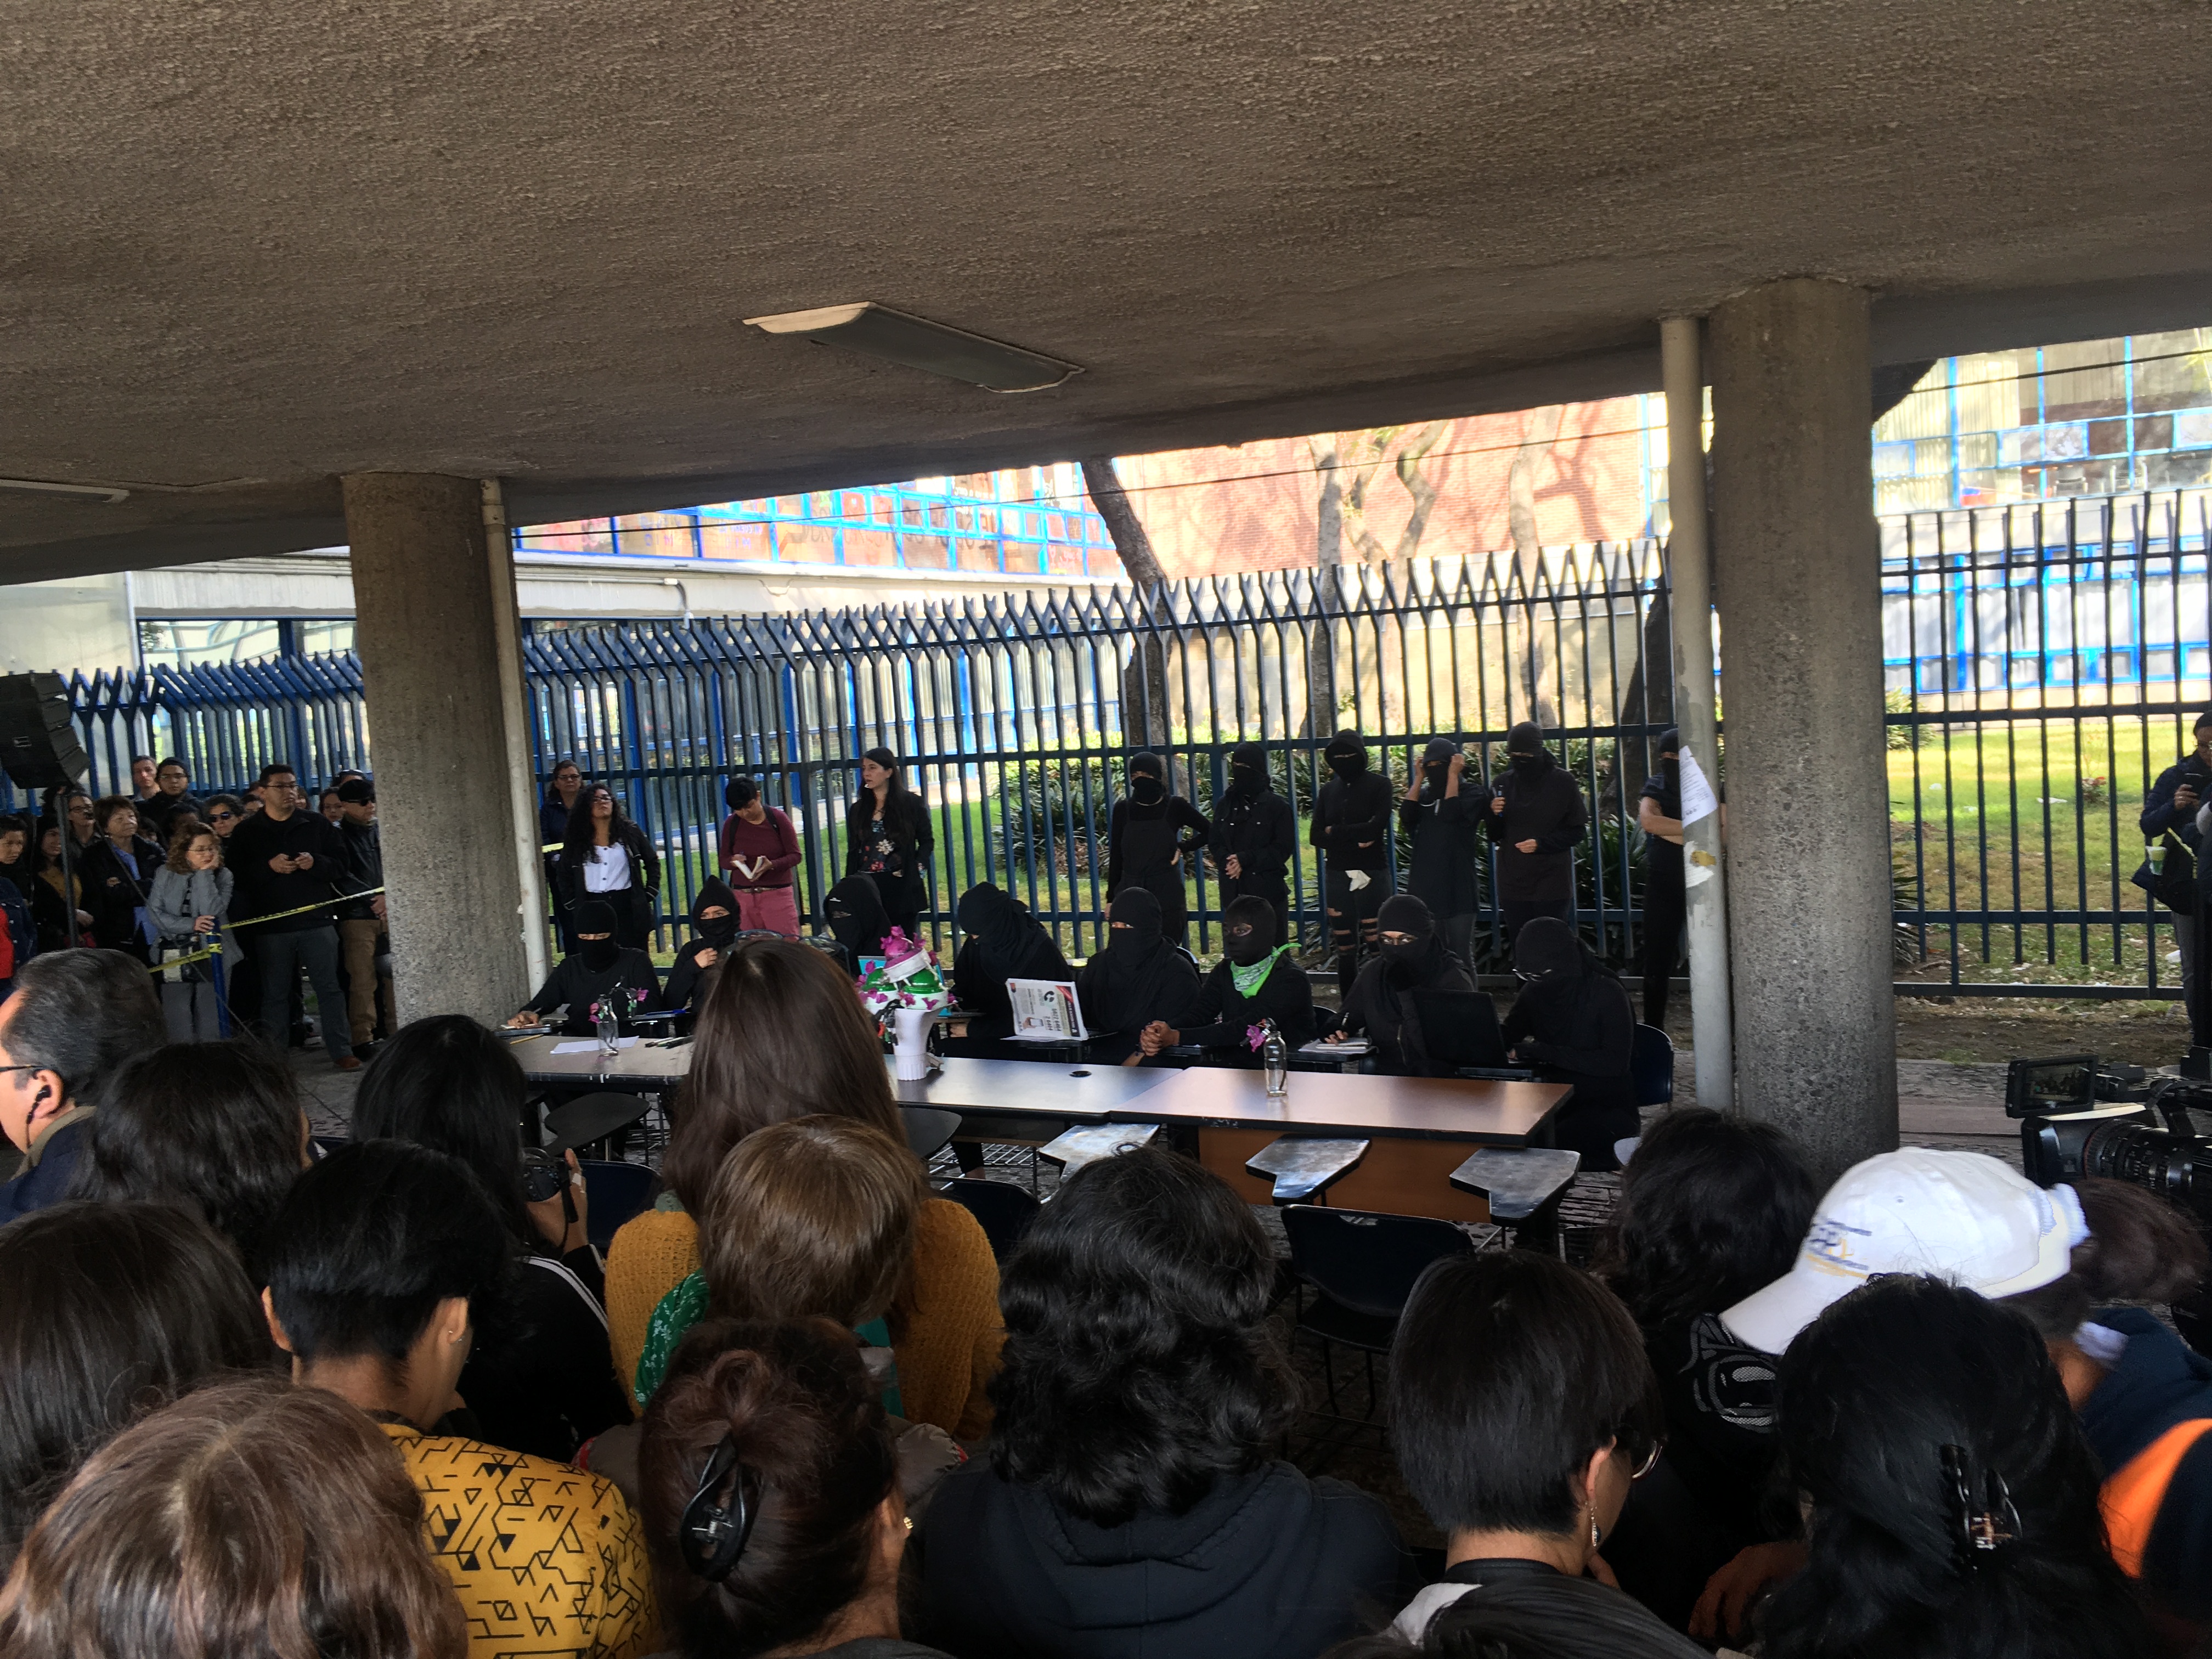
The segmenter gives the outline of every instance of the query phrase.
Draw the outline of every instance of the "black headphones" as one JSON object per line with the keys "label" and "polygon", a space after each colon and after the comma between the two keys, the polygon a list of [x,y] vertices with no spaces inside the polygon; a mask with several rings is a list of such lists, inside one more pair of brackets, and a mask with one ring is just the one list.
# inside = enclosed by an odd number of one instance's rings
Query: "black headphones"
{"label": "black headphones", "polygon": [[[707,1462],[696,1492],[684,1509],[678,1538],[686,1565],[691,1572],[711,1583],[720,1583],[733,1571],[747,1543],[760,1506],[762,1494],[759,1476],[739,1461],[733,1434],[726,1433]],[[717,1491],[735,1472],[726,1503],[717,1501]]]}

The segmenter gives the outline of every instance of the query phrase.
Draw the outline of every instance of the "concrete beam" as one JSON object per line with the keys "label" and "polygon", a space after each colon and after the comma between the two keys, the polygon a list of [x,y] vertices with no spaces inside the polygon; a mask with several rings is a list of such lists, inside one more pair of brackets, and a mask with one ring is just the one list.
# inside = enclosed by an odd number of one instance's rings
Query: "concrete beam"
{"label": "concrete beam", "polygon": [[474,479],[429,475],[356,474],[343,481],[356,592],[356,640],[377,758],[376,772],[398,1012],[403,1020],[458,1012],[495,1024],[518,1008],[532,990],[524,928],[537,926],[517,848],[535,829],[519,821],[514,774],[530,763],[514,741],[513,712],[520,688],[507,685],[520,657],[510,557],[486,540],[484,485]]}
{"label": "concrete beam", "polygon": [[1712,384],[1712,558],[1721,623],[1736,1080],[1738,1108],[1799,1138],[1824,1179],[1898,1142],[1878,537],[1871,507],[1868,295],[1838,283],[1797,279],[1762,286],[1725,301],[1710,317],[1707,360]]}

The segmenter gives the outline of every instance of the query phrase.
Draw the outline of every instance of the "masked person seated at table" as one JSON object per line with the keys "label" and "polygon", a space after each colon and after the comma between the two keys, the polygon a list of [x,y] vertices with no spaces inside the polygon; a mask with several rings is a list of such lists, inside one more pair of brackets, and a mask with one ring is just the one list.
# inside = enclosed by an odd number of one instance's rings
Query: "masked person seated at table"
{"label": "masked person seated at table", "polygon": [[1626,990],[1565,921],[1540,916],[1523,926],[1515,945],[1516,975],[1524,984],[1501,1026],[1502,1038],[1517,1063],[1533,1066],[1543,1081],[1571,1085],[1575,1094],[1554,1119],[1558,1146],[1582,1153],[1583,1171],[1611,1171],[1620,1167],[1613,1150],[1616,1141],[1638,1135],[1640,1126],[1630,1067],[1636,1019]]}
{"label": "masked person seated at table", "polygon": [[1176,1027],[1158,1020],[1145,1028],[1139,1042],[1147,1059],[1185,1043],[1229,1052],[1248,1067],[1260,1063],[1248,1034],[1263,1021],[1272,1020],[1293,1049],[1310,1040],[1315,1022],[1310,983],[1293,957],[1294,945],[1277,939],[1278,911],[1268,899],[1254,895],[1232,901],[1224,915],[1224,957],[1202,981],[1195,1000],[1185,1010]]}
{"label": "masked person seated at table", "polygon": [[1377,914],[1379,955],[1361,969],[1328,1040],[1340,1042],[1364,1034],[1370,1042],[1375,1071],[1389,1075],[1427,1076],[1432,1074],[1414,993],[1423,990],[1474,992],[1475,986],[1466,967],[1448,951],[1427,904],[1417,896],[1401,894],[1384,901]]}
{"label": "masked person seated at table", "polygon": [[622,946],[615,939],[616,918],[612,907],[602,900],[586,899],[572,911],[577,949],[562,958],[526,1006],[505,1023],[508,1028],[526,1029],[542,1025],[542,1017],[565,1005],[566,1014],[559,1029],[570,1035],[590,1035],[593,1029],[592,1006],[605,998],[617,1002],[617,1017],[658,1007],[659,990],[656,970],[648,955],[642,950]]}
{"label": "masked person seated at table", "polygon": [[1180,1016],[1198,995],[1199,976],[1193,963],[1163,936],[1160,900],[1147,889],[1130,886],[1112,900],[1106,945],[1087,961],[1076,977],[1079,1001],[1093,1042],[1092,1056],[1103,1062],[1133,1065],[1142,1060],[1141,1032],[1153,1023]]}
{"label": "masked person seated at table", "polygon": [[875,880],[866,874],[844,877],[832,886],[823,902],[823,921],[843,954],[848,972],[858,975],[863,959],[883,955],[883,940],[891,926]]}
{"label": "masked person seated at table", "polygon": [[965,1033],[969,1041],[1011,1037],[1014,1025],[1006,981],[1012,979],[1064,981],[1074,977],[1052,934],[1018,901],[990,883],[974,886],[959,899],[956,919],[964,938],[952,964],[952,987],[958,1006],[969,1013]]}
{"label": "masked person seated at table", "polygon": [[714,971],[739,931],[738,905],[732,890],[718,878],[705,879],[690,908],[694,937],[680,947],[665,983],[663,1000],[665,1007],[696,1012],[713,987]]}

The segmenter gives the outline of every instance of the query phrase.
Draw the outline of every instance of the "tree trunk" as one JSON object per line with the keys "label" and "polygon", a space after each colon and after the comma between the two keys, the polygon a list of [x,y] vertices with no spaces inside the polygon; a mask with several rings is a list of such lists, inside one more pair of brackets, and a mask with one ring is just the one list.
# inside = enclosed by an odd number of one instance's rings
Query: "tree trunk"
{"label": "tree trunk", "polygon": [[[1120,559],[1136,592],[1133,610],[1138,616],[1158,615],[1164,606],[1166,578],[1143,526],[1120,482],[1112,455],[1080,457],[1079,461],[1089,496],[1107,527]],[[1122,672],[1123,739],[1131,747],[1167,747],[1171,738],[1166,650],[1160,634],[1141,627],[1134,630],[1134,648]]]}
{"label": "tree trunk", "polygon": [[1307,647],[1307,710],[1299,727],[1301,736],[1328,735],[1334,732],[1336,706],[1334,625],[1327,619],[1326,596],[1333,591],[1336,574],[1342,562],[1344,536],[1341,454],[1334,434],[1323,434],[1306,439],[1319,478],[1316,580],[1313,589],[1317,619],[1309,619],[1304,629]]}

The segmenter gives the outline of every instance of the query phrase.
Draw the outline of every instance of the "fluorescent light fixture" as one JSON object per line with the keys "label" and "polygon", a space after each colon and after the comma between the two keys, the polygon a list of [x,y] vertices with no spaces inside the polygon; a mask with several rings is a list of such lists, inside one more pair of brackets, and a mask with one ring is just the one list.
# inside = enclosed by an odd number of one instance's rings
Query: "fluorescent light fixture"
{"label": "fluorescent light fixture", "polygon": [[863,353],[1000,392],[1018,392],[1054,387],[1081,370],[1077,365],[866,301],[745,319],[746,324],[775,335],[796,335],[822,343]]}
{"label": "fluorescent light fixture", "polygon": [[95,486],[16,478],[0,478],[0,489],[58,495],[80,498],[95,498],[107,504],[115,504],[126,500],[131,492],[127,489],[112,486]]}

